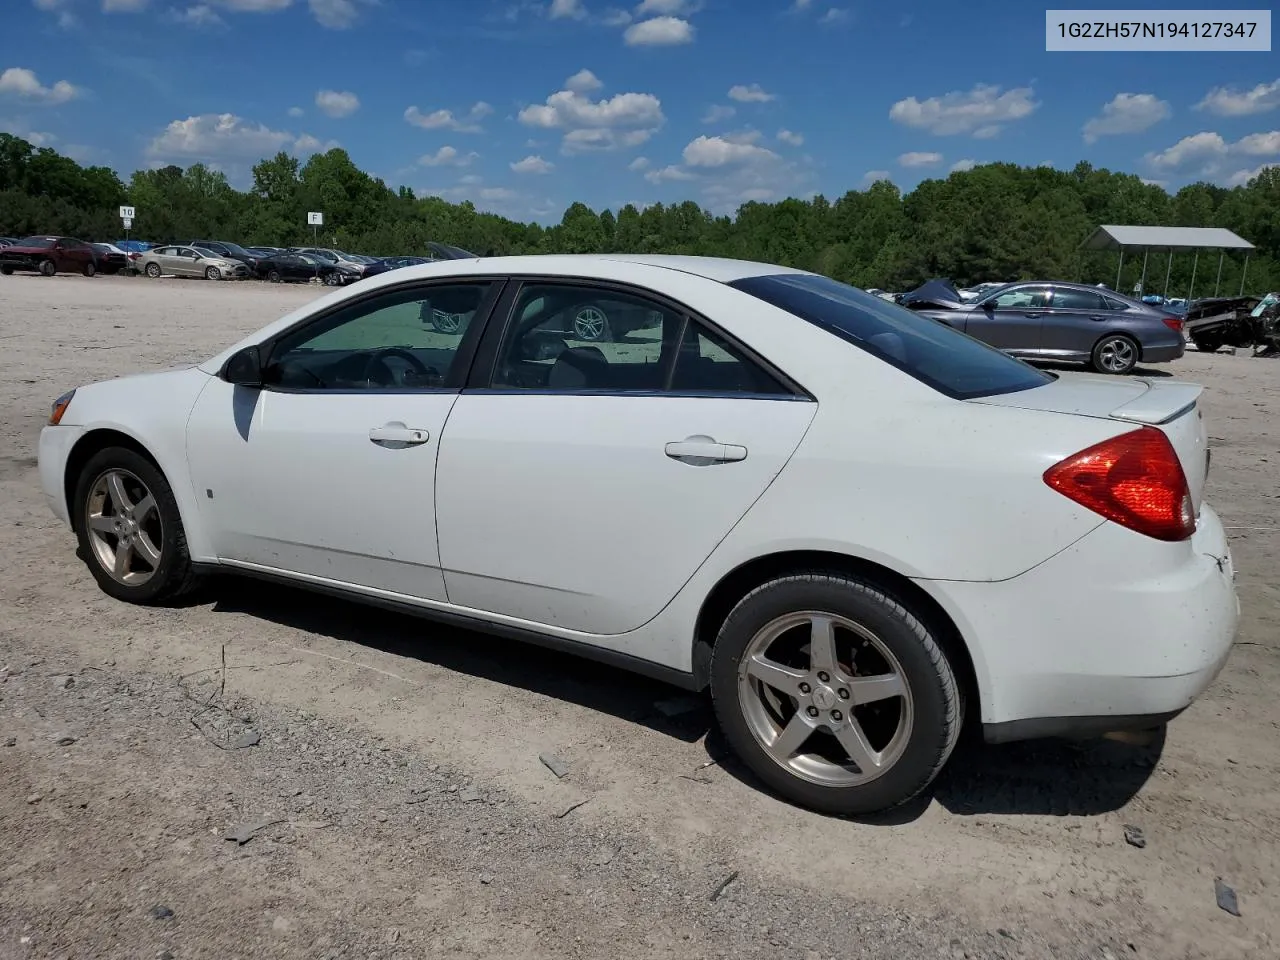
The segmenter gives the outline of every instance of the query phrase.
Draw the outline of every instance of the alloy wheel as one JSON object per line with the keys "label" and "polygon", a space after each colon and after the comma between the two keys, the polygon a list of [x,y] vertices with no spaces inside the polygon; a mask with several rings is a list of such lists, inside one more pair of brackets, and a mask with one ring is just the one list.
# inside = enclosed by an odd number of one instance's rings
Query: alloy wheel
{"label": "alloy wheel", "polygon": [[593,305],[589,305],[580,308],[573,317],[573,326],[574,332],[578,339],[586,341],[597,341],[603,338],[607,324],[607,318],[601,309]]}
{"label": "alloy wheel", "polygon": [[157,278],[161,275],[161,270],[158,264],[154,263],[151,263],[146,266],[145,271],[146,275],[151,278]]}
{"label": "alloy wheel", "polygon": [[121,468],[105,470],[91,485],[84,507],[84,520],[92,553],[100,566],[113,580],[127,586],[142,586],[154,577],[162,560],[163,527],[160,513],[154,495],[134,473]]}
{"label": "alloy wheel", "polygon": [[770,758],[790,774],[823,787],[849,787],[863,785],[889,772],[901,757],[912,735],[914,708],[911,689],[902,666],[886,644],[866,627],[845,617],[819,611],[802,611],[779,617],[765,625],[749,643],[738,665],[738,702],[751,733]]}
{"label": "alloy wheel", "polygon": [[1098,362],[1106,371],[1114,373],[1126,373],[1136,364],[1136,357],[1133,345],[1129,340],[1123,337],[1116,337],[1104,341],[1098,348]]}

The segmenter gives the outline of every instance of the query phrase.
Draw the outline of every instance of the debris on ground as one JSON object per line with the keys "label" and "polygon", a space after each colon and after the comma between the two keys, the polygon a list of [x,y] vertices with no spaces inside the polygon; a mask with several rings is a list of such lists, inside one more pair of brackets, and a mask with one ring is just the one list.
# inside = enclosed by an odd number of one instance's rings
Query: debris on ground
{"label": "debris on ground", "polygon": [[245,732],[231,744],[231,749],[235,750],[248,748],[258,745],[261,740],[261,736],[258,731],[250,729]]}
{"label": "debris on ground", "polygon": [[715,902],[722,897],[728,888],[739,876],[739,871],[734,870],[720,883],[712,893],[709,898],[711,902]]}
{"label": "debris on ground", "polygon": [[1237,917],[1241,916],[1236,892],[1220,878],[1215,878],[1215,893],[1217,904],[1222,910]]}
{"label": "debris on ground", "polygon": [[152,918],[158,920],[165,920],[172,919],[175,915],[173,910],[167,906],[162,904],[157,904],[150,909],[149,913]]}
{"label": "debris on ground", "polygon": [[481,794],[475,787],[466,787],[459,792],[458,796],[460,801],[465,803],[481,801]]}
{"label": "debris on ground", "polygon": [[575,810],[590,802],[590,798],[586,798],[574,802],[565,807],[562,811],[554,815],[556,819],[563,819]]}
{"label": "debris on ground", "polygon": [[563,761],[554,755],[547,753],[539,754],[539,761],[545,766],[558,778],[563,778],[569,774],[569,766]]}
{"label": "debris on ground", "polygon": [[1129,824],[1125,824],[1123,828],[1125,841],[1130,845],[1140,849],[1145,848],[1147,842],[1143,831],[1141,827]]}
{"label": "debris on ground", "polygon": [[241,846],[245,845],[261,831],[270,826],[284,822],[283,818],[273,818],[251,823],[243,824],[227,832],[224,836],[224,840],[234,841]]}
{"label": "debris on ground", "polygon": [[64,734],[57,737],[55,740],[56,745],[66,747],[74,744],[78,741],[75,736],[68,734]]}

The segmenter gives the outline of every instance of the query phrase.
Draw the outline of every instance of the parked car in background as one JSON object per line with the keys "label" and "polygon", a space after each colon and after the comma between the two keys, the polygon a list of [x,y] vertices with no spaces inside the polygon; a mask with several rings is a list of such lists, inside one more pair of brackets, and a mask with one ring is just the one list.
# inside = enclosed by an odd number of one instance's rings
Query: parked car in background
{"label": "parked car in background", "polygon": [[0,236],[0,247],[4,247],[12,245],[18,242],[16,238]]}
{"label": "parked car in background", "polygon": [[282,251],[263,258],[258,261],[255,273],[257,277],[274,283],[285,282],[306,282],[317,280],[330,285],[339,286],[343,283],[335,265],[317,257],[312,257],[293,251]]}
{"label": "parked car in background", "polygon": [[1083,284],[1038,281],[1016,282],[991,290],[976,302],[966,303],[948,281],[932,280],[902,297],[902,304],[1015,356],[1030,359],[1086,363],[1102,374],[1128,374],[1139,363],[1162,363],[1179,359],[1185,352],[1182,318],[1163,308]]}
{"label": "parked car in background", "polygon": [[80,273],[91,278],[97,271],[97,253],[93,247],[84,241],[68,237],[46,236],[30,236],[0,249],[0,274],[9,275],[16,271],[38,272],[45,276],[53,276],[59,271]]}
{"label": "parked car in background", "polygon": [[335,267],[343,283],[352,282],[361,278],[368,265],[345,252],[329,248],[304,247],[294,249],[295,252],[318,258]]}
{"label": "parked car in background", "polygon": [[127,253],[110,243],[97,242],[90,244],[96,252],[99,271],[108,275],[112,275],[122,272],[126,272],[132,269],[132,261]]}
{"label": "parked car in background", "polygon": [[367,279],[395,269],[400,269],[404,267],[424,264],[432,261],[427,258],[410,256],[384,258],[376,260],[365,269],[362,279]]}
{"label": "parked car in background", "polygon": [[262,246],[253,246],[245,248],[250,254],[256,258],[260,259],[271,255],[280,252],[281,248]]}
{"label": "parked car in background", "polygon": [[139,262],[140,268],[148,277],[157,278],[166,275],[182,277],[202,277],[210,280],[233,279],[244,279],[250,276],[249,267],[240,261],[221,256],[212,251],[187,245],[174,245],[153,248],[143,255]]}
{"label": "parked car in background", "polygon": [[194,247],[212,252],[223,259],[240,261],[246,265],[250,273],[254,272],[259,258],[238,244],[222,241],[194,240],[188,242],[187,246]]}

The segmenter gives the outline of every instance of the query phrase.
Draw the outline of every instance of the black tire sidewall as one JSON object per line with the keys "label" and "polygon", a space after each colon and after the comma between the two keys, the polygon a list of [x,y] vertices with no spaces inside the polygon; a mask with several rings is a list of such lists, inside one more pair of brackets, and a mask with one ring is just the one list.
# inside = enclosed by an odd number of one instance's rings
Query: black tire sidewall
{"label": "black tire sidewall", "polygon": [[92,278],[91,277],[95,276],[97,269],[95,264],[91,263],[87,263],[83,270],[84,276]]}
{"label": "black tire sidewall", "polygon": [[[1095,371],[1109,375],[1122,376],[1131,373],[1138,365],[1141,349],[1137,341],[1127,335],[1119,334],[1111,334],[1103,337],[1096,343],[1091,355],[1091,365]],[[1115,371],[1107,369],[1099,362],[1100,351],[1105,344],[1114,340],[1124,340],[1133,348],[1134,361],[1124,371]]]}
{"label": "black tire sidewall", "polygon": [[[185,580],[190,563],[180,512],[171,487],[161,471],[149,460],[133,450],[121,447],[103,449],[89,459],[76,482],[71,509],[77,537],[86,564],[102,590],[109,595],[123,601],[143,604],[161,600]],[[85,521],[87,497],[94,482],[104,471],[115,468],[127,470],[135,475],[148,487],[156,501],[162,524],[161,560],[155,575],[143,585],[133,586],[119,583],[103,570],[93,551]]]}
{"label": "black tire sidewall", "polygon": [[[808,574],[777,580],[750,594],[726,617],[712,654],[711,685],[717,718],[728,742],[752,771],[781,797],[811,809],[838,814],[870,813],[897,806],[915,796],[933,780],[956,740],[947,723],[948,711],[961,709],[955,677],[944,656],[941,661],[942,674],[922,642],[922,634],[934,643],[930,629],[875,583],[837,575]],[[890,770],[869,783],[851,787],[825,787],[797,777],[776,763],[757,741],[743,714],[738,695],[738,665],[753,636],[770,621],[799,609],[835,613],[867,626],[894,654],[903,668],[915,704],[911,738],[902,756]]]}
{"label": "black tire sidewall", "polygon": [[40,265],[39,270],[42,276],[51,277],[55,275],[57,271],[56,266],[52,260],[45,260]]}

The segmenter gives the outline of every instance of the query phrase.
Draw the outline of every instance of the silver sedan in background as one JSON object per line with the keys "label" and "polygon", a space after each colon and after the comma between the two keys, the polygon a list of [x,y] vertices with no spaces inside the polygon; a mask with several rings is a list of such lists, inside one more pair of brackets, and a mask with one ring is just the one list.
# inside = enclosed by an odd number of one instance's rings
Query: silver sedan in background
{"label": "silver sedan in background", "polygon": [[202,277],[209,280],[232,279],[246,279],[249,275],[248,267],[242,262],[222,257],[212,251],[185,245],[172,245],[153,248],[145,253],[136,266],[149,277],[156,278],[165,275],[191,277]]}

